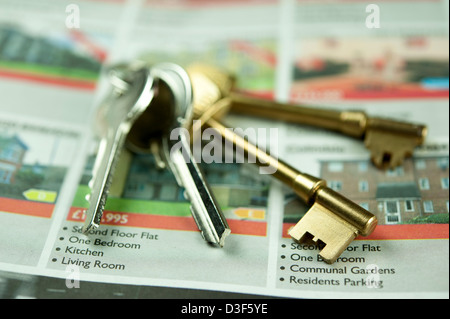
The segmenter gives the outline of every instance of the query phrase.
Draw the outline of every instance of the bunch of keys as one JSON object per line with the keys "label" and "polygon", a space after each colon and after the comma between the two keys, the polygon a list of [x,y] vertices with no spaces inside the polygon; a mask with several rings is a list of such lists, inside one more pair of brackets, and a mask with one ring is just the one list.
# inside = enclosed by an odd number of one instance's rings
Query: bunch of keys
{"label": "bunch of keys", "polygon": [[[289,231],[292,238],[299,242],[312,242],[321,248],[320,254],[326,262],[333,263],[353,240],[359,235],[367,236],[372,233],[377,224],[377,218],[372,214],[343,196],[327,187],[325,181],[301,172],[280,160],[275,158],[226,128],[219,120],[234,105],[254,106],[262,102],[245,97],[238,102],[237,96],[230,93],[233,85],[233,78],[217,69],[201,66],[193,66],[187,69],[187,73],[181,68],[172,64],[160,64],[149,69],[143,68],[131,72],[132,76],[126,77],[122,76],[115,86],[115,91],[119,90],[122,98],[115,97],[110,99],[106,108],[113,115],[104,116],[108,129],[104,135],[103,142],[104,146],[98,156],[99,165],[94,171],[94,182],[85,227],[85,231],[98,226],[106,197],[106,191],[112,175],[113,163],[126,139],[137,148],[147,149],[149,140],[157,138],[165,150],[166,156],[169,144],[167,134],[170,129],[176,126],[188,127],[194,117],[206,126],[215,129],[223,138],[257,159],[258,164],[276,167],[274,176],[293,189],[302,200],[311,205],[310,211]],[[188,143],[181,137],[182,150],[179,154],[171,155],[168,163],[180,184],[186,188],[186,194],[192,205],[191,211],[205,240],[223,246],[224,238],[231,232],[203,176],[193,160]],[[426,130],[423,126],[412,127],[407,123],[396,127],[394,133],[407,138],[412,131],[414,143],[408,143],[407,152],[403,147],[400,155],[408,155],[412,144],[419,143],[423,140]],[[345,121],[340,127],[355,126],[366,129],[368,121],[363,113],[349,114],[336,116],[325,112],[334,121]],[[383,156],[382,161],[373,161],[380,164],[397,165],[401,162],[397,156]],[[370,129],[383,132],[372,122]],[[159,84],[155,85],[156,78]]]}
{"label": "bunch of keys", "polygon": [[190,150],[190,146],[181,134],[180,139],[181,147],[176,151],[168,153],[172,145],[168,135],[172,129],[189,125],[192,114],[192,89],[190,80],[185,70],[177,65],[166,63],[162,63],[149,68],[138,64],[123,68],[112,69],[111,79],[112,90],[99,110],[98,124],[101,128],[101,142],[94,168],[88,207],[83,232],[86,233],[99,226],[116,165],[121,151],[126,145],[135,151],[148,151],[150,141],[158,141],[156,145],[160,147],[159,153],[164,154],[168,165],[174,174],[179,185],[185,189],[184,195],[191,203],[190,210],[204,239],[209,243],[223,246],[225,239],[231,232],[222,212],[215,199],[200,169],[194,160]]}
{"label": "bunch of keys", "polygon": [[211,65],[191,65],[191,70],[196,74],[202,74],[208,78],[211,85],[216,86],[216,90],[220,91],[222,98],[221,104],[226,104],[230,112],[266,118],[273,120],[279,120],[296,124],[302,124],[334,131],[356,138],[364,140],[364,144],[370,150],[372,163],[380,169],[394,168],[401,165],[405,158],[412,156],[414,149],[424,142],[428,131],[426,125],[400,121],[378,117],[370,117],[364,111],[352,110],[339,111],[329,109],[303,106],[276,102],[264,99],[257,99],[233,90],[234,78],[228,73]]}
{"label": "bunch of keys", "polygon": [[365,209],[326,186],[326,181],[299,171],[281,160],[275,158],[227,128],[220,122],[221,118],[230,111],[298,123],[312,125],[341,132],[359,138],[364,138],[365,145],[370,149],[372,162],[379,168],[391,168],[402,164],[404,158],[412,155],[414,148],[423,142],[427,133],[426,125],[401,122],[383,118],[370,118],[362,111],[346,111],[342,112],[283,104],[249,97],[233,91],[234,78],[228,73],[214,67],[202,65],[192,65],[187,69],[194,87],[194,106],[196,116],[204,126],[215,129],[225,140],[256,158],[259,166],[270,166],[276,170],[273,176],[288,186],[306,203],[312,205],[310,209],[288,233],[297,242],[313,243],[321,249],[320,254],[326,262],[333,263],[353,240],[359,235],[367,236],[372,233],[377,224],[377,218]]}
{"label": "bunch of keys", "polygon": [[333,263],[358,235],[367,236],[372,233],[378,222],[376,217],[365,209],[326,186],[326,181],[301,172],[279,159],[274,157],[226,127],[220,120],[228,111],[232,101],[228,95],[233,83],[233,78],[217,69],[197,65],[186,68],[191,79],[194,91],[194,112],[195,116],[203,126],[211,128],[218,132],[226,143],[244,151],[246,157],[256,159],[256,164],[262,167],[270,168],[269,171],[274,172],[273,176],[289,187],[306,203],[312,207],[288,233],[296,242],[313,244],[319,247],[321,256],[326,263]]}

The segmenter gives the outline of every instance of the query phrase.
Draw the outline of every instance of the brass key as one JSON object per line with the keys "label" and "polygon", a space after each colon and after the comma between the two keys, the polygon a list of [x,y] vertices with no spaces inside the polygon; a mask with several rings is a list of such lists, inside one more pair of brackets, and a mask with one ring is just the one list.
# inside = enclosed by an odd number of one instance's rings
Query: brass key
{"label": "brass key", "polygon": [[[221,89],[216,82],[211,80],[210,74],[204,73],[197,67],[187,68],[187,70],[192,82],[194,97],[194,113],[203,126],[213,128],[227,141],[245,152],[245,156],[251,155],[261,167],[270,167],[275,168],[273,175],[288,186],[292,188],[301,199],[312,206],[305,216],[290,230],[289,235],[299,242],[311,242],[315,244],[321,249],[320,254],[326,262],[333,263],[353,240],[359,235],[367,236],[374,230],[377,224],[377,217],[338,193],[327,187],[324,180],[302,173],[289,165],[265,152],[225,127],[218,119],[221,114],[225,114],[230,103],[229,98],[223,97],[222,92],[227,90]],[[223,76],[221,84],[225,87],[229,87],[233,82],[228,78]]]}
{"label": "brass key", "polygon": [[356,138],[363,139],[366,146],[371,151],[371,160],[380,169],[393,168],[402,164],[404,159],[411,156],[415,148],[423,143],[427,134],[427,129],[425,125],[403,122],[384,118],[372,117],[361,111],[340,111],[280,103],[251,97],[233,91],[233,77],[222,70],[209,66],[200,65],[192,67],[208,75],[212,82],[219,87],[223,96],[227,96],[230,107],[229,111],[237,113],[300,124],[304,124],[323,128],[339,132]]}

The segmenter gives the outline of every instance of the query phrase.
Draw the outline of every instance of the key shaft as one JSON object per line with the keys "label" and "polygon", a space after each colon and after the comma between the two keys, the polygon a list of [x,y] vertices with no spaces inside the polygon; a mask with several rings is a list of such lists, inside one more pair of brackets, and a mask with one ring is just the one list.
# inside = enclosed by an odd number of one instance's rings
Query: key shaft
{"label": "key shaft", "polygon": [[180,185],[184,187],[185,191],[185,195],[191,204],[190,209],[196,223],[203,237],[207,242],[224,246],[225,239],[231,232],[227,222],[202,172],[198,166],[190,150],[190,145],[182,135],[180,138],[181,147],[169,153],[171,160],[169,163]]}
{"label": "key shaft", "polygon": [[367,120],[367,116],[362,112],[342,112],[334,110],[313,108],[297,105],[293,105],[285,103],[280,103],[269,100],[252,98],[243,94],[235,93],[230,93],[231,102],[230,111],[235,113],[255,116],[299,124],[303,124],[336,131],[356,137],[362,137],[364,134]]}
{"label": "key shaft", "polygon": [[356,236],[361,235],[366,236],[372,233],[377,224],[377,219],[374,215],[345,197],[326,186],[326,181],[301,172],[284,162],[270,155],[227,128],[217,120],[210,118],[205,125],[218,131],[223,139],[243,150],[246,156],[250,155],[256,159],[256,163],[260,166],[269,166],[275,168],[273,176],[288,186],[305,202],[313,206],[301,221],[291,230],[290,235],[298,241],[302,241],[310,234],[314,242],[323,248],[321,254],[324,260],[330,263],[334,262]]}
{"label": "key shaft", "polygon": [[[191,213],[205,241],[223,247],[226,238],[231,232],[226,220],[203,173],[195,161],[189,145],[184,134],[182,134],[191,123],[192,110],[192,91],[190,79],[184,69],[175,64],[167,63],[161,63],[152,67],[152,74],[158,82],[158,93],[152,101],[150,106],[134,125],[128,137],[128,146],[135,151],[140,152],[144,151],[151,152],[164,160],[164,164],[158,167],[168,167],[174,175],[179,186],[184,189],[185,198],[190,201],[190,207]],[[170,139],[172,132],[177,135],[180,139],[176,142]],[[150,143],[151,138],[154,143]]]}
{"label": "key shaft", "polygon": [[326,186],[326,181],[299,171],[290,165],[280,159],[277,159],[227,128],[221,123],[213,119],[209,119],[206,123],[207,126],[216,130],[223,138],[231,143],[236,147],[243,150],[246,157],[250,154],[256,158],[256,162],[260,167],[270,166],[275,168],[273,176],[288,186],[306,203],[311,204],[317,202],[333,211],[341,217],[351,223],[355,225],[361,235],[366,236],[372,232],[374,227],[374,215],[355,203],[336,192]]}
{"label": "key shaft", "polygon": [[117,163],[120,152],[124,144],[126,134],[123,129],[119,128],[116,134],[112,134],[107,138],[102,140],[101,143],[99,154],[101,154],[101,162],[96,170],[95,177],[91,188],[92,190],[89,196],[89,206],[86,212],[86,217],[85,224],[83,228],[83,232],[86,233],[93,229],[97,228],[100,224],[104,208],[107,200],[108,192],[112,182],[115,167]]}
{"label": "key shaft", "polygon": [[114,88],[107,97],[99,110],[99,120],[97,124],[102,135],[99,149],[93,171],[93,178],[91,182],[91,192],[89,196],[89,205],[86,211],[86,218],[82,231],[86,233],[93,229],[97,228],[100,224],[109,191],[113,178],[114,172],[120,153],[124,146],[127,134],[135,120],[139,117],[149,104],[154,94],[153,80],[147,70],[143,69],[136,72],[132,82],[128,89],[124,92],[121,87],[119,92]]}
{"label": "key shaft", "polygon": [[[231,75],[221,69],[205,65],[192,65],[192,70],[196,73],[203,73],[210,81],[209,86],[216,86],[215,91],[208,87],[208,92],[216,92],[212,95],[220,94],[222,98],[226,97],[229,104],[228,111],[235,113],[242,114],[283,121],[290,123],[307,125],[335,131],[363,140],[366,146],[370,150],[372,162],[380,169],[397,167],[403,163],[404,158],[411,156],[415,148],[423,143],[427,135],[427,129],[426,125],[394,120],[385,118],[368,116],[365,112],[356,110],[340,111],[330,109],[284,103],[280,103],[266,99],[256,98],[237,92],[233,89],[235,80]],[[205,107],[201,107],[199,111],[204,112]]]}
{"label": "key shaft", "polygon": [[[168,162],[180,186],[184,187],[185,191],[185,195],[191,204],[190,209],[193,217],[205,241],[223,247],[225,242],[225,238],[231,233],[231,231],[220,207],[217,202],[211,189],[205,178],[203,173],[197,164],[184,134],[179,134],[179,143],[180,147],[168,150],[171,144],[173,147],[173,141],[169,142],[168,135],[165,135],[163,141],[165,145],[166,155],[170,160]],[[160,75],[163,81],[168,84],[168,87],[173,95],[175,106],[174,119],[172,128],[187,128],[191,125],[191,121],[193,116],[193,102],[191,81],[186,71],[177,65],[167,64],[164,68],[164,72]]]}
{"label": "key shaft", "polygon": [[216,115],[225,113],[230,103],[231,97],[224,98],[219,88],[209,76],[196,68],[188,69],[193,84],[195,101],[194,105],[195,113],[204,127],[209,127],[218,132],[227,145],[231,145],[242,150],[247,158],[254,158],[260,167],[269,167],[275,177],[288,186],[306,203],[312,205],[310,209],[306,214],[289,232],[292,238],[299,242],[310,241],[319,246],[322,258],[329,263],[333,263],[357,235],[366,236],[373,232],[377,224],[377,218],[365,209],[338,193],[327,187],[325,181],[310,175],[301,172],[256,146],[226,127],[217,119]]}
{"label": "key shaft", "polygon": [[230,111],[235,113],[263,117],[297,124],[301,124],[318,127],[339,132],[356,138],[363,139],[367,148],[371,151],[371,159],[378,168],[391,168],[401,165],[404,158],[412,155],[414,148],[422,144],[427,134],[427,126],[420,124],[411,123],[378,117],[369,117],[364,111],[341,111],[282,103],[261,99],[256,99],[242,94],[230,92]]}

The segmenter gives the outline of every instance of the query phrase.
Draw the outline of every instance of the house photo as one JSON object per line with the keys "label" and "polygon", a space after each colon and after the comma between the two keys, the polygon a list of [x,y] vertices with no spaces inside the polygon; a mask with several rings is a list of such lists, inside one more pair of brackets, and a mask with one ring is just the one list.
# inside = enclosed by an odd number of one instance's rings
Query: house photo
{"label": "house photo", "polygon": [[4,136],[0,135],[0,183],[5,184],[10,184],[14,182],[16,174],[21,168],[23,164],[23,159],[29,147],[16,135],[10,136]]}
{"label": "house photo", "polygon": [[414,222],[448,222],[449,204],[449,178],[448,157],[416,157],[405,161],[402,166],[384,171],[376,169],[369,161],[323,161],[321,167],[321,176],[327,181],[328,186],[348,197],[377,216],[379,224],[396,224]]}

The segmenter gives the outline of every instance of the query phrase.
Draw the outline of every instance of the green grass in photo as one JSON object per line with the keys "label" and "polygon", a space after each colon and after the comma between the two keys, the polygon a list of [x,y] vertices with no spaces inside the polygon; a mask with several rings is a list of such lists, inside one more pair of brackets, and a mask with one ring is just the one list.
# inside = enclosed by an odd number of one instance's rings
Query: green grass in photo
{"label": "green grass in photo", "polygon": [[[188,202],[171,202],[147,200],[128,199],[112,197],[109,197],[106,204],[105,209],[110,211],[134,213],[173,216],[189,216],[191,215]],[[79,185],[73,201],[72,206],[76,207],[87,208],[88,204],[86,197],[90,192],[90,188],[86,185]]]}

